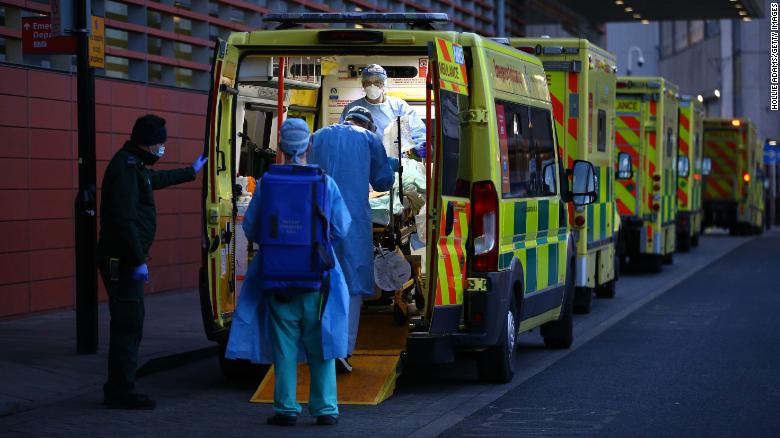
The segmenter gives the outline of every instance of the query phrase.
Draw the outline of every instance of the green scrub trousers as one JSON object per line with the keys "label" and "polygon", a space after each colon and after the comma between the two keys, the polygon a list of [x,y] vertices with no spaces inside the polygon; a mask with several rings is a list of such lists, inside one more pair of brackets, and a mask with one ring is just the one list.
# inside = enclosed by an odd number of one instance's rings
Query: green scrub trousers
{"label": "green scrub trousers", "polygon": [[320,313],[320,292],[313,292],[280,299],[274,296],[269,297],[270,311],[270,332],[274,353],[275,384],[274,393],[274,412],[286,415],[299,415],[301,408],[296,399],[298,352],[299,340],[305,350],[310,373],[310,386],[309,411],[312,416],[338,415],[335,359],[323,360],[323,352]]}

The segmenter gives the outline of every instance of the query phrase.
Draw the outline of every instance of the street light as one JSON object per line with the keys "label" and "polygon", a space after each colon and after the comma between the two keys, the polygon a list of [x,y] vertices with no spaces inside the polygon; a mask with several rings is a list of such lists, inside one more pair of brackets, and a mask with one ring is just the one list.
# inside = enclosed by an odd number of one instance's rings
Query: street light
{"label": "street light", "polygon": [[631,46],[628,50],[628,62],[627,75],[631,76],[632,56],[635,52],[638,52],[637,62],[637,66],[641,68],[644,64],[645,60],[643,56],[641,48],[637,46]]}

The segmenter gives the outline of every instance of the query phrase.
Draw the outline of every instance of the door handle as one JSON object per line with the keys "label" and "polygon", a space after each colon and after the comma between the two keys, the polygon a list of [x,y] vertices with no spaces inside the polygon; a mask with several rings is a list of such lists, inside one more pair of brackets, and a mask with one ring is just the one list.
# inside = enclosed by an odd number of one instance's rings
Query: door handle
{"label": "door handle", "polygon": [[453,210],[452,203],[448,203],[446,212],[445,217],[445,231],[444,236],[449,236],[452,232],[454,225],[454,214]]}
{"label": "door handle", "polygon": [[217,174],[227,170],[225,154],[222,150],[217,150],[217,163],[218,167],[217,170]]}

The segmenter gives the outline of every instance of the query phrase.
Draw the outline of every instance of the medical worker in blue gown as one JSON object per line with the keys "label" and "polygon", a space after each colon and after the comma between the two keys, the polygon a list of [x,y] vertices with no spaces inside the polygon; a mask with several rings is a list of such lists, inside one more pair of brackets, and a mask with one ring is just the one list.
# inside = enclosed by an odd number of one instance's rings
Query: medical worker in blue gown
{"label": "medical worker in blue gown", "polygon": [[362,72],[362,85],[366,94],[365,97],[353,101],[344,108],[340,119],[342,123],[351,109],[357,106],[364,107],[371,112],[377,135],[382,139],[386,128],[399,116],[409,116],[409,122],[412,138],[415,145],[414,151],[420,158],[425,159],[426,127],[416,111],[405,100],[392,96],[386,96],[385,89],[388,76],[384,68],[376,64],[372,64],[365,67]]}
{"label": "medical worker in blue gown", "polygon": [[[354,351],[358,329],[362,298],[374,295],[373,246],[371,213],[368,196],[370,183],[375,191],[389,191],[394,182],[394,171],[398,165],[398,159],[387,157],[384,147],[378,137],[369,129],[373,121],[369,111],[361,107],[355,107],[347,114],[345,123],[328,126],[315,132],[309,157],[310,162],[319,166],[334,179],[340,190],[352,218],[352,225],[346,238],[334,244],[336,254],[343,268],[350,294],[349,325],[349,355]],[[339,358],[336,364],[339,372],[351,372],[351,364],[344,358]]]}
{"label": "medical worker in blue gown", "polygon": [[[233,319],[226,354],[228,359],[247,359],[259,363],[273,363],[275,372],[274,405],[275,414],[267,419],[270,425],[294,426],[301,408],[296,399],[297,363],[305,358],[298,349],[301,345],[311,372],[309,411],[317,420],[317,425],[331,425],[338,422],[337,390],[334,358],[347,356],[347,323],[349,294],[338,260],[329,274],[330,286],[322,315],[320,309],[322,295],[319,291],[284,297],[265,292],[261,287],[259,257],[255,257],[250,265]],[[304,120],[289,118],[281,126],[280,146],[286,163],[306,165],[306,153],[310,143],[310,131]],[[332,179],[328,178],[327,184],[330,216],[331,237],[335,241],[343,239],[350,228],[351,216],[338,187]],[[243,227],[249,241],[260,241],[260,179],[244,219]]]}

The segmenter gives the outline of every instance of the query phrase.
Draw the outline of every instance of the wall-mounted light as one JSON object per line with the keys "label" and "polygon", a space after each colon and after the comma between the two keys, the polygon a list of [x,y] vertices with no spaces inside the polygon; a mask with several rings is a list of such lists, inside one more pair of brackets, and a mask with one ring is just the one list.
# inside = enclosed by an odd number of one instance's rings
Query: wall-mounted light
{"label": "wall-mounted light", "polygon": [[702,95],[700,94],[698,95],[697,96],[697,100],[701,103],[705,102],[704,101],[704,99]]}
{"label": "wall-mounted light", "polygon": [[624,8],[625,12],[629,13],[633,12],[634,9],[631,7],[626,7]]}
{"label": "wall-mounted light", "polygon": [[645,19],[641,20],[641,23],[644,24],[649,24],[650,22],[649,20]]}
{"label": "wall-mounted light", "polygon": [[624,3],[624,1],[622,0],[615,0],[615,4],[618,5],[623,5]]}
{"label": "wall-mounted light", "polygon": [[715,89],[714,92],[714,96],[719,99],[721,97],[721,93],[719,89]]}

